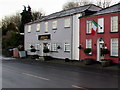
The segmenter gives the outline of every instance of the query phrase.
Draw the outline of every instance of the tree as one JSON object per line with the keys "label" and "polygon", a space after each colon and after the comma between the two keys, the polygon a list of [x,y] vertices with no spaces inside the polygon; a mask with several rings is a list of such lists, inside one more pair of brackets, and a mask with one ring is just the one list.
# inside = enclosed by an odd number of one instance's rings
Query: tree
{"label": "tree", "polygon": [[96,3],[96,5],[101,6],[99,7],[105,8],[110,6],[112,0],[104,0],[103,2],[100,0],[98,0]]}
{"label": "tree", "polygon": [[74,2],[67,2],[69,3],[65,3],[64,7],[63,5],[63,10],[66,10],[74,8],[79,6],[79,4]]}
{"label": "tree", "polygon": [[77,1],[73,0],[73,1],[65,3],[63,6],[63,10],[66,10],[71,9],[77,7],[82,6],[93,3],[89,0],[83,0]]}
{"label": "tree", "polygon": [[6,35],[7,31],[12,30],[16,32],[19,32],[19,29],[21,21],[20,22],[21,17],[20,17],[19,13],[14,14],[16,15],[6,16],[4,17],[1,22],[2,34],[2,35]]}
{"label": "tree", "polygon": [[95,2],[94,2],[90,0],[71,0],[71,2],[68,2],[63,5],[63,10],[65,10],[77,7],[82,6],[89,4],[94,4],[103,8],[109,7],[111,3],[112,0],[107,0],[101,1],[103,0],[98,0]]}
{"label": "tree", "polygon": [[24,33],[24,26],[27,22],[28,23],[32,21],[32,17],[31,8],[30,6],[26,7],[29,9],[27,11],[25,6],[24,5],[24,9],[22,13],[21,14],[21,19],[20,32],[23,33]]}
{"label": "tree", "polygon": [[46,15],[41,11],[33,11],[32,14],[32,20],[34,21],[40,19]]}

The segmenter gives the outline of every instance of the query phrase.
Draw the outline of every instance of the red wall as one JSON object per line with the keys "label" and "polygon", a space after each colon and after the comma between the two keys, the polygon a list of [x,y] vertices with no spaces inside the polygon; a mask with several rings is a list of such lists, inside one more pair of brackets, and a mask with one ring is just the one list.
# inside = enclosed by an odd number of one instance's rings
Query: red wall
{"label": "red wall", "polygon": [[[120,33],[110,33],[110,30],[111,26],[110,28],[111,22],[111,16],[118,16],[118,13],[114,13],[110,14],[107,14],[103,15],[95,16],[80,18],[80,43],[82,47],[83,48],[85,49],[86,47],[86,39],[92,39],[92,55],[87,55],[85,54],[83,49],[82,49],[80,49],[80,60],[82,60],[86,58],[92,58],[96,60],[97,60],[97,42],[98,38],[103,38],[104,42],[108,49],[109,51],[110,49],[110,42],[111,38],[118,38],[120,34]],[[104,33],[100,34],[99,35],[96,31],[96,33],[93,37],[91,34],[87,35],[86,32],[86,21],[89,20],[93,20],[97,22],[98,18],[104,18]],[[105,55],[105,59],[109,59],[113,60],[114,63],[118,63],[118,59],[120,58],[116,57],[111,57],[110,54],[106,54],[108,55]],[[120,55],[120,49],[119,51],[119,57]],[[120,29],[120,25],[119,23],[119,27]]]}

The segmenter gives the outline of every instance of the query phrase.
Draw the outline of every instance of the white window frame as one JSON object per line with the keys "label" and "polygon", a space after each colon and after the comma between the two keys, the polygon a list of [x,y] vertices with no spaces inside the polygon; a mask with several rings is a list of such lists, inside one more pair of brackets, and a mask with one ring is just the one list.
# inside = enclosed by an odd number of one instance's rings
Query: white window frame
{"label": "white window frame", "polygon": [[86,48],[91,48],[92,50],[92,39],[86,39]]}
{"label": "white window frame", "polygon": [[45,31],[47,34],[48,30],[48,22],[45,22]]}
{"label": "white window frame", "polygon": [[[118,38],[111,38],[111,53],[110,51],[111,56],[113,56],[118,57],[118,48],[119,50],[118,45]],[[117,40],[117,47],[115,46],[113,48],[113,40]],[[113,54],[113,50],[114,48],[114,52],[117,53],[117,54]],[[116,46],[116,43],[114,43],[115,44]],[[115,49],[116,47],[117,49]]]}
{"label": "white window frame", "polygon": [[[118,32],[118,16],[113,16],[111,17],[111,32]],[[116,27],[116,29],[114,31],[113,26],[114,26],[114,28]],[[115,20],[117,20],[115,21]],[[115,25],[117,25],[115,26]],[[116,18],[116,19],[115,18]]]}
{"label": "white window frame", "polygon": [[51,51],[53,52],[57,52],[58,51],[57,46],[58,46],[57,43],[52,43],[51,46]]}
{"label": "white window frame", "polygon": [[[64,52],[70,52],[70,45],[69,43],[64,43]],[[66,49],[67,45],[69,48],[69,49]]]}
{"label": "white window frame", "polygon": [[40,24],[36,24],[36,31],[39,32],[40,30]]}
{"label": "white window frame", "polygon": [[57,29],[57,21],[53,21],[52,24],[52,29],[55,30]]}
{"label": "white window frame", "polygon": [[[86,23],[86,28],[87,26],[86,30],[86,34],[91,34],[92,25],[92,21],[91,20],[87,20]],[[90,27],[90,25],[91,25],[91,26]]]}
{"label": "white window frame", "polygon": [[[86,48],[88,48],[92,49],[92,39],[86,39]],[[93,52],[88,53],[91,55],[92,53]]]}
{"label": "white window frame", "polygon": [[69,18],[65,18],[64,21],[64,27],[66,28],[70,28],[71,24],[71,19]]}
{"label": "white window frame", "polygon": [[104,33],[104,18],[98,18],[98,25],[101,25],[99,26],[98,27],[98,33]]}
{"label": "white window frame", "polygon": [[31,31],[31,25],[28,25],[28,30],[27,30],[29,34]]}

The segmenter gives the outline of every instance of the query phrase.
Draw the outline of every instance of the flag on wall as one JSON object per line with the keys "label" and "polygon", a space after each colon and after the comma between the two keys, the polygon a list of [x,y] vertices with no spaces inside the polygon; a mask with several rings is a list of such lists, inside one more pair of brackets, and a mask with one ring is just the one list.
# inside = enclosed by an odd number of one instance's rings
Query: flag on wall
{"label": "flag on wall", "polygon": [[92,20],[92,30],[91,31],[92,35],[95,35],[98,25],[95,21]]}

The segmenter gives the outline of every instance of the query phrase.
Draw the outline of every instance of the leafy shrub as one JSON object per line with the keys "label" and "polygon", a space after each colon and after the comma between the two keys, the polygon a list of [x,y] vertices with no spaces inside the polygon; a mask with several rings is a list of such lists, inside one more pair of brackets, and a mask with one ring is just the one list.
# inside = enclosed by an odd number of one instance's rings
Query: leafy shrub
{"label": "leafy shrub", "polygon": [[110,51],[107,49],[101,49],[101,56],[105,54],[109,54]]}
{"label": "leafy shrub", "polygon": [[36,52],[36,49],[32,48],[31,51],[32,52]]}
{"label": "leafy shrub", "polygon": [[84,53],[87,54],[88,54],[92,51],[91,48],[86,48],[85,50],[84,48]]}
{"label": "leafy shrub", "polygon": [[43,51],[45,53],[49,53],[50,52],[48,48],[44,48]]}

